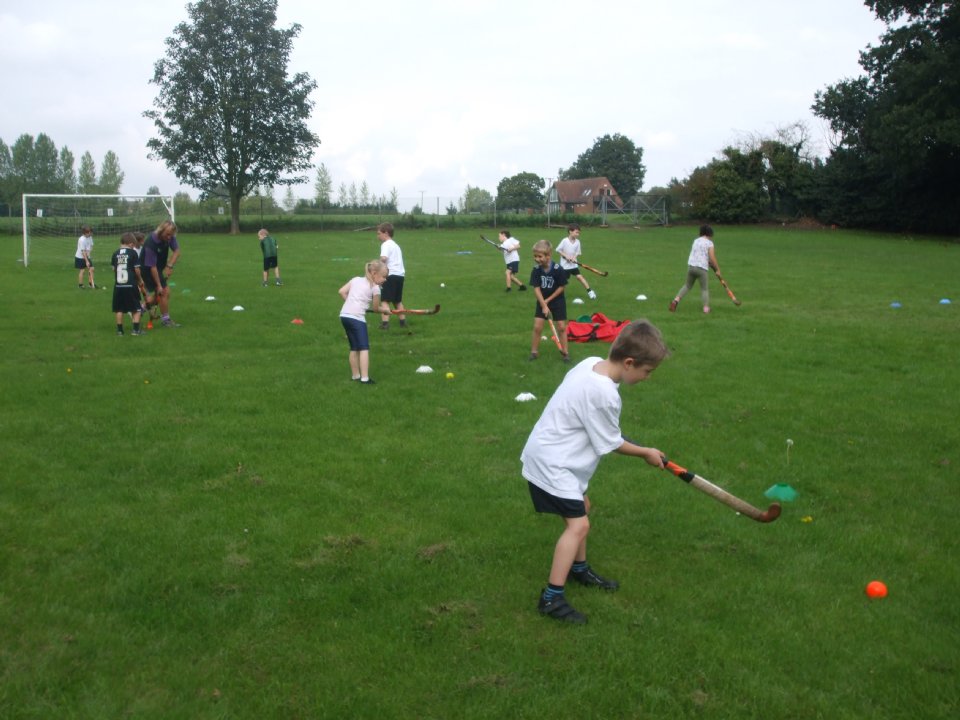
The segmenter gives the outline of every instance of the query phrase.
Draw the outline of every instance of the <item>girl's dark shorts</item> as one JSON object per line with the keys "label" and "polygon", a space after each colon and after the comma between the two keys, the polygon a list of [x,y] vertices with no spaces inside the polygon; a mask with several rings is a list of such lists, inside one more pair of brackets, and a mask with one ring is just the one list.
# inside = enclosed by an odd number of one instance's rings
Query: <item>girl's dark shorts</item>
{"label": "girl's dark shorts", "polygon": [[351,351],[369,350],[369,337],[366,323],[353,318],[341,317],[341,322],[345,330]]}
{"label": "girl's dark shorts", "polygon": [[566,518],[577,518],[587,515],[584,500],[574,500],[553,496],[538,486],[528,481],[528,487],[534,507],[537,512],[556,514]]}
{"label": "girl's dark shorts", "polygon": [[263,262],[263,270],[266,271],[272,268],[276,268],[278,265],[278,256],[273,256],[271,257],[264,257]]}
{"label": "girl's dark shorts", "polygon": [[381,293],[381,302],[397,304],[402,302],[404,280],[404,276],[393,275],[389,275],[382,286]]}
{"label": "girl's dark shorts", "polygon": [[[86,261],[82,258],[75,258],[75,269],[85,269],[87,266]],[[89,262],[90,267],[94,266],[92,259]]]}
{"label": "girl's dark shorts", "polygon": [[[567,321],[566,301],[561,294],[560,297],[549,303],[548,306],[552,319],[556,321]],[[538,302],[535,307],[535,318],[544,318],[541,306]]]}
{"label": "girl's dark shorts", "polygon": [[512,262],[506,263],[506,267],[512,274],[517,274],[519,270],[519,261],[514,261]]}
{"label": "girl's dark shorts", "polygon": [[581,272],[579,266],[578,266],[571,269],[565,269],[566,272],[568,276],[576,276],[581,274]]}

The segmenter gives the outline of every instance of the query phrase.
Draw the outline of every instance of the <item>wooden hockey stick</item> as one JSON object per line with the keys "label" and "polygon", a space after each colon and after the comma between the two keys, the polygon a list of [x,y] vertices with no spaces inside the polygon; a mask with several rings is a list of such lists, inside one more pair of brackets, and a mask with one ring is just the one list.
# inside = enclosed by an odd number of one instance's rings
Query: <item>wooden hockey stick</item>
{"label": "wooden hockey stick", "polygon": [[777,519],[782,511],[779,503],[772,503],[766,511],[759,509],[694,473],[674,463],[663,457],[664,467],[672,473],[692,486],[705,493],[722,503],[742,514],[762,523],[768,523]]}

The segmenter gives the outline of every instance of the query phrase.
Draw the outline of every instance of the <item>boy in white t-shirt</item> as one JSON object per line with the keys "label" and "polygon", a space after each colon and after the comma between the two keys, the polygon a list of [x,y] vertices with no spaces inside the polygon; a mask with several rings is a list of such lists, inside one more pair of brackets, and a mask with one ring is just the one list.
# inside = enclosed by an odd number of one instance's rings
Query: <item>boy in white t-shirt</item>
{"label": "boy in white t-shirt", "polygon": [[352,379],[366,385],[375,383],[369,375],[369,339],[365,315],[368,309],[378,309],[380,304],[381,286],[387,279],[387,267],[379,260],[372,260],[365,265],[365,277],[354,277],[339,289],[338,293],[345,300],[340,312],[340,320],[345,330],[350,349],[349,358]]}
{"label": "boy in white t-shirt", "polygon": [[517,283],[519,291],[525,291],[526,287],[517,275],[519,270],[519,254],[520,242],[512,236],[509,230],[504,229],[499,232],[500,248],[504,254],[504,260],[506,264],[506,292],[510,292],[512,288],[512,283]]}
{"label": "boy in white t-shirt", "polygon": [[614,591],[619,584],[594,572],[586,559],[586,540],[590,527],[588,516],[591,505],[587,495],[588,486],[602,456],[614,452],[643,458],[650,465],[661,468],[665,462],[659,449],[640,446],[623,438],[619,425],[621,402],[618,384],[632,385],[645,380],[669,353],[658,329],[646,320],[635,320],[625,327],[611,346],[607,360],[594,356],[581,362],[570,371],[548,403],[530,435],[521,454],[522,470],[536,511],[560,515],[564,521],[564,530],[556,544],[547,587],[542,591],[538,604],[539,613],[563,621],[582,625],[588,618],[569,605],[563,592],[568,575],[582,585]]}
{"label": "boy in white t-shirt", "polygon": [[[381,244],[380,259],[386,266],[388,274],[386,281],[383,285],[380,304],[380,309],[382,314],[379,329],[384,330],[389,329],[390,314],[388,305],[393,304],[396,310],[401,311],[405,309],[402,299],[405,277],[405,268],[401,249],[394,239],[394,226],[389,221],[377,225],[377,237]],[[406,327],[406,317],[402,312],[398,315],[400,327]]]}
{"label": "boy in white t-shirt", "polygon": [[75,267],[78,271],[78,288],[83,289],[83,277],[85,270],[88,276],[89,286],[91,289],[95,289],[94,276],[94,266],[92,258],[93,241],[92,234],[92,228],[85,224],[81,229],[81,235],[78,239],[77,244],[77,249],[75,255]]}
{"label": "boy in white t-shirt", "polygon": [[688,270],[686,280],[669,306],[670,312],[675,312],[679,303],[696,282],[700,283],[702,304],[704,313],[710,313],[708,281],[708,270],[712,269],[719,274],[719,270],[713,240],[713,229],[708,225],[701,225],[699,237],[694,240],[688,260]]}
{"label": "boy in white t-shirt", "polygon": [[568,235],[557,245],[557,251],[560,256],[560,264],[570,277],[575,277],[586,290],[590,299],[596,299],[597,295],[591,288],[585,277],[581,273],[577,259],[582,253],[580,239],[580,225],[571,222],[568,226]]}

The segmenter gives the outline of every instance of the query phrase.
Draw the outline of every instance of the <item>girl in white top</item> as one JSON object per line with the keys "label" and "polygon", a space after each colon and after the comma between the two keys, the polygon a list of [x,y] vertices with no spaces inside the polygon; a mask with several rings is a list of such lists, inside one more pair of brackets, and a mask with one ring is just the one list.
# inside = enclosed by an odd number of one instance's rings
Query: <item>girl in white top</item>
{"label": "girl in white top", "polygon": [[712,268],[715,272],[720,273],[712,239],[714,230],[708,225],[702,225],[700,229],[700,236],[694,240],[688,260],[688,270],[686,280],[669,306],[669,311],[674,312],[682,299],[693,286],[694,282],[699,282],[701,290],[701,300],[704,313],[710,313],[708,282],[708,270]]}
{"label": "girl in white top", "polygon": [[352,379],[366,385],[375,383],[369,376],[369,340],[365,315],[369,308],[379,308],[381,287],[387,277],[387,269],[385,264],[379,260],[372,260],[365,265],[365,276],[353,278],[337,291],[344,301],[340,314],[341,323],[344,327],[350,348],[349,359]]}

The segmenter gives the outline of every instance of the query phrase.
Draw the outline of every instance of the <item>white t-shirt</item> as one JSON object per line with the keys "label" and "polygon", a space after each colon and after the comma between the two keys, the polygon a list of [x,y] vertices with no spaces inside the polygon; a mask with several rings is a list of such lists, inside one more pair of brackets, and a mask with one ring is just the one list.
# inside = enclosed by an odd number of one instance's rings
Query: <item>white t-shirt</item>
{"label": "white t-shirt", "polygon": [[550,494],[561,498],[581,500],[602,456],[619,448],[624,442],[619,426],[621,400],[617,385],[609,377],[596,373],[593,368],[604,359],[600,357],[590,357],[577,364],[565,377],[535,425],[523,449],[521,456],[523,477]]}
{"label": "white t-shirt", "polygon": [[519,255],[518,251],[520,247],[519,241],[513,237],[509,237],[501,243],[501,247],[504,251],[504,257],[505,263],[519,262]]}
{"label": "white t-shirt", "polygon": [[375,296],[380,296],[381,290],[379,285],[372,285],[366,277],[354,277],[349,284],[348,294],[340,312],[340,317],[346,317],[365,322],[366,309],[370,308]]}
{"label": "white t-shirt", "polygon": [[404,276],[405,274],[402,252],[398,244],[391,238],[381,243],[381,257],[385,257],[389,275],[400,276]]}
{"label": "white t-shirt", "polygon": [[92,257],[93,240],[92,236],[81,235],[78,239],[77,244],[77,249],[74,257],[78,259],[83,259],[84,255],[83,254],[84,250],[86,250],[88,257]]}
{"label": "white t-shirt", "polygon": [[688,260],[688,265],[706,270],[709,270],[709,250],[714,246],[712,240],[706,236],[701,236],[694,240]]}
{"label": "white t-shirt", "polygon": [[581,247],[579,239],[573,240],[568,236],[563,239],[556,248],[560,256],[560,265],[566,270],[571,270],[578,267],[577,263],[567,261],[564,255],[576,258],[581,255]]}

